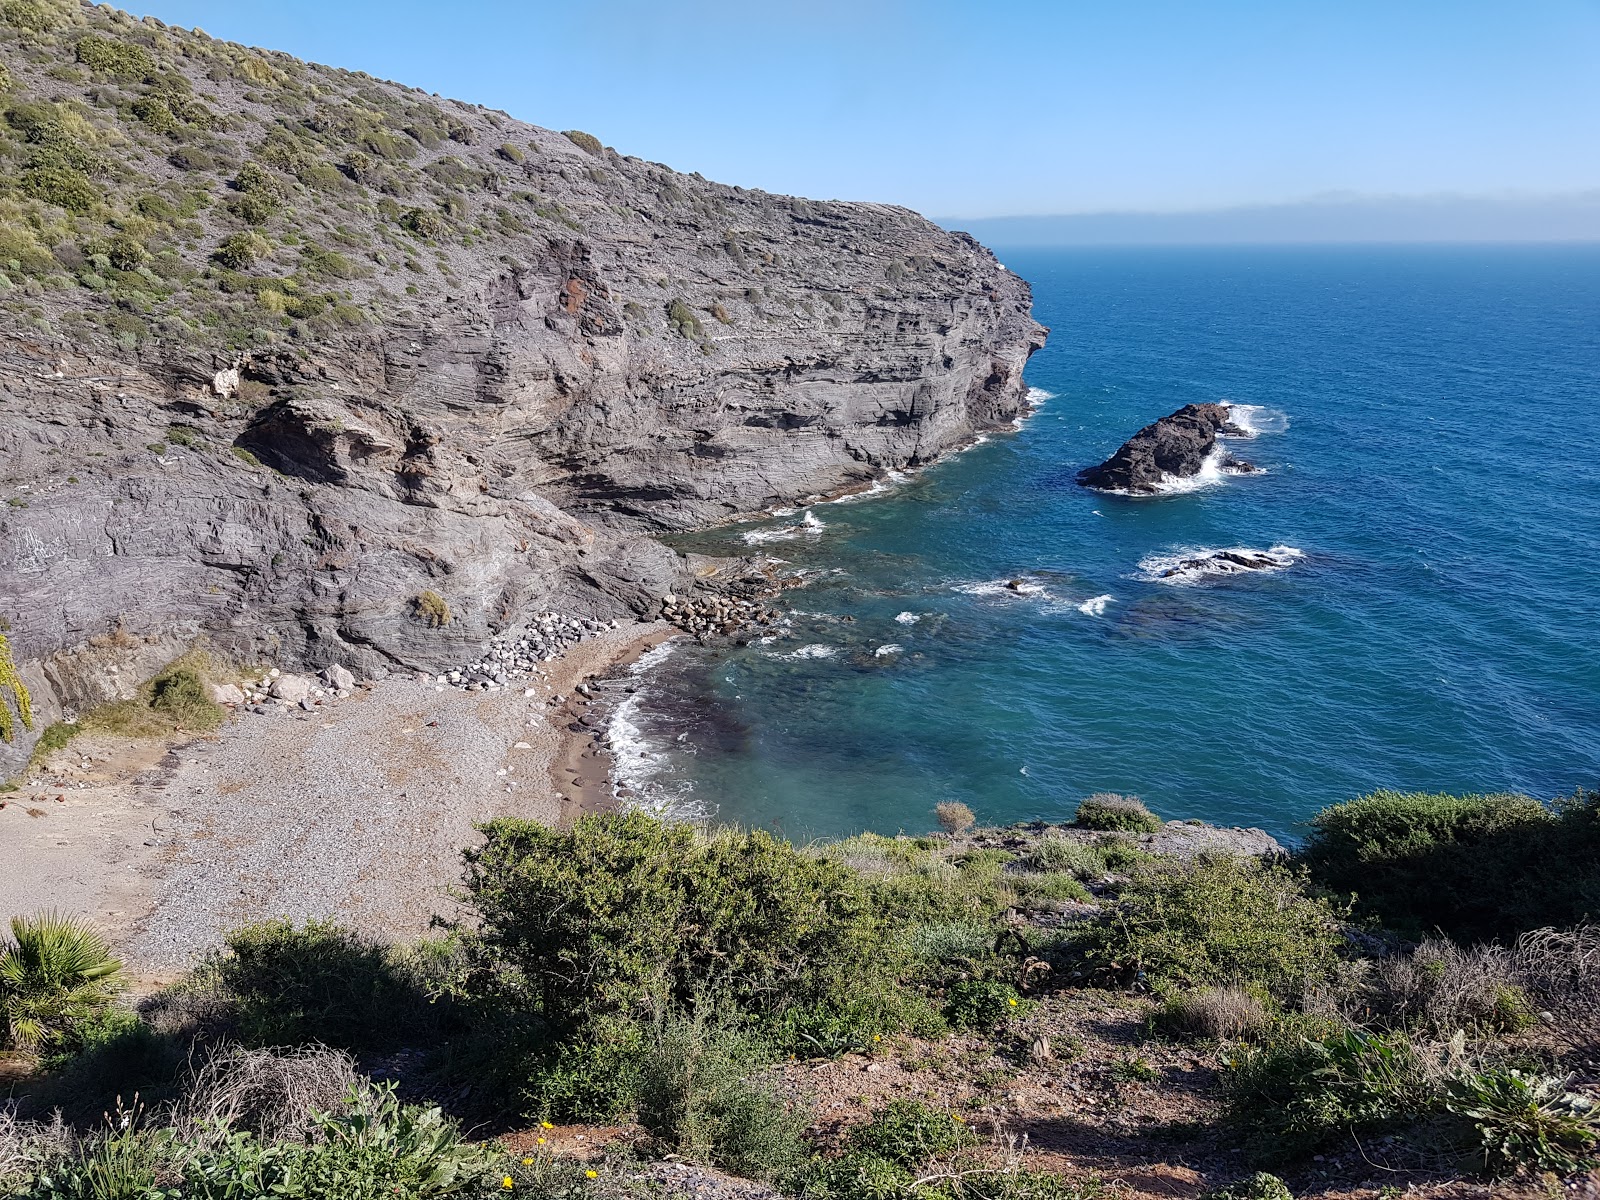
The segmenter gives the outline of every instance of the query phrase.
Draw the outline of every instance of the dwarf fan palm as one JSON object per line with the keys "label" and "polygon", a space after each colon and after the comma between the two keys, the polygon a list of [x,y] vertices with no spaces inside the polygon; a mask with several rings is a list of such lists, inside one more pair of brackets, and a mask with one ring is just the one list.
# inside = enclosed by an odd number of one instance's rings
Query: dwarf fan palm
{"label": "dwarf fan palm", "polygon": [[20,1049],[35,1050],[61,1041],[77,1024],[102,1009],[121,987],[121,962],[113,957],[103,937],[87,922],[48,911],[31,917],[14,917],[11,922],[12,938],[0,943],[0,1009],[9,1043]]}

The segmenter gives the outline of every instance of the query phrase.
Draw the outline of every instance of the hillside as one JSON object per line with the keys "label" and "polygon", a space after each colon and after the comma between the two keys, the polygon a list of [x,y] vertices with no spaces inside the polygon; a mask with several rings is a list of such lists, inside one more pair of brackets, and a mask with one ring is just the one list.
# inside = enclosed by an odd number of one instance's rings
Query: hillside
{"label": "hillside", "polygon": [[[887,469],[924,462],[1015,416],[1026,403],[1021,367],[1045,335],[1029,314],[1029,289],[975,242],[892,206],[799,200],[712,182],[614,152],[589,134],[550,132],[490,110],[106,9],[46,0],[0,4],[0,327],[0,607],[12,649],[44,718],[119,695],[203,632],[225,652],[364,671],[459,664],[489,635],[546,608],[595,618],[654,612],[663,593],[692,586],[681,560],[646,536],[864,484]],[[418,607],[424,592],[444,600],[448,624]]]}

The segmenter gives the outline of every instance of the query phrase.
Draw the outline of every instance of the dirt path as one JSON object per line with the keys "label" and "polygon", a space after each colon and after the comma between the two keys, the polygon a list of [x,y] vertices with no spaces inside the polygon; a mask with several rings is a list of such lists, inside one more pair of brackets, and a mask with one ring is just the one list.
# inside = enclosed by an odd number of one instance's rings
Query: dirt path
{"label": "dirt path", "polygon": [[[453,911],[447,892],[459,880],[461,848],[475,839],[474,824],[502,814],[558,823],[608,800],[604,768],[587,735],[570,731],[574,685],[629,661],[671,632],[665,625],[632,625],[586,640],[546,667],[543,678],[496,692],[468,692],[395,677],[310,712],[291,709],[237,717],[217,735],[166,749],[79,739],[53,761],[43,783],[9,795],[0,814],[0,918],[50,907],[90,916],[105,929],[136,972],[152,980],[176,974],[240,924],[275,917],[334,919],[374,934],[408,938],[426,932],[431,915]],[[563,765],[584,763],[580,785]]]}

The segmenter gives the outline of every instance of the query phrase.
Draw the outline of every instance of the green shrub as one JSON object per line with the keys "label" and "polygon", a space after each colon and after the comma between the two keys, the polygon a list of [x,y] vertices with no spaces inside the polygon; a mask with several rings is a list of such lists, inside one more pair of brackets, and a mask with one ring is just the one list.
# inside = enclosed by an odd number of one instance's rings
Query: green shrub
{"label": "green shrub", "polygon": [[708,1022],[703,1013],[692,1016],[670,1016],[655,1024],[637,1067],[637,1115],[640,1124],[659,1142],[684,1158],[721,1166],[747,1178],[774,1181],[790,1177],[806,1159],[802,1136],[810,1117],[804,1112],[790,1110],[771,1082],[760,1077],[764,1048],[733,1028]]}
{"label": "green shrub", "polygon": [[1472,1120],[1478,1136],[1484,1167],[1491,1174],[1554,1172],[1565,1175],[1600,1165],[1595,1152],[1600,1148],[1600,1105],[1588,1097],[1568,1091],[1569,1077],[1533,1076],[1510,1068],[1466,1074],[1450,1082],[1446,1106],[1453,1112]]}
{"label": "green shrub", "polygon": [[1098,793],[1083,800],[1079,805],[1073,822],[1082,828],[1106,832],[1151,833],[1159,831],[1163,824],[1138,798],[1108,793]]}
{"label": "green shrub", "polygon": [[66,165],[35,165],[22,172],[19,185],[24,194],[79,214],[88,213],[101,198],[101,191],[82,170]]}
{"label": "green shrub", "polygon": [[431,628],[440,628],[449,624],[452,618],[452,614],[449,605],[439,593],[430,589],[424,591],[414,598],[412,604],[416,616]]}
{"label": "green shrub", "polygon": [[950,1113],[913,1100],[900,1099],[892,1101],[866,1124],[858,1127],[850,1134],[849,1145],[851,1149],[874,1156],[908,1169],[914,1169],[933,1159],[976,1144],[977,1137],[966,1123]]}
{"label": "green shrub", "polygon": [[1200,1200],[1296,1200],[1285,1183],[1277,1176],[1264,1172],[1258,1172],[1248,1178],[1222,1188],[1209,1191],[1200,1196]]}
{"label": "green shrub", "polygon": [[92,926],[76,918],[48,912],[29,917],[18,916],[11,919],[11,937],[0,944],[0,1012],[9,1046],[25,1050],[60,1049],[75,1046],[80,1027],[103,1012],[122,987],[122,964],[112,956],[106,941]]}
{"label": "green shrub", "polygon": [[430,1019],[429,1003],[412,968],[387,947],[330,922],[310,921],[300,928],[284,919],[243,927],[226,937],[227,952],[207,967],[231,1003],[238,1039],[251,1046],[293,1045],[313,1042],[353,1049],[393,1044],[427,1027]]}
{"label": "green shrub", "polygon": [[1099,848],[1055,833],[1048,833],[1028,847],[1021,862],[1030,870],[1045,872],[1068,871],[1081,880],[1103,877],[1107,871],[1106,857]]}
{"label": "green shrub", "polygon": [[847,1002],[894,965],[865,890],[851,872],[835,863],[809,855],[765,833],[700,835],[688,827],[661,823],[639,813],[587,815],[561,833],[529,821],[498,820],[482,826],[485,844],[466,853],[466,888],[479,922],[467,940],[484,972],[518,980],[553,1026],[572,1031],[605,1014],[642,1015],[669,1002],[691,1009],[703,998],[716,995],[742,1011],[771,1017],[792,1003]]}
{"label": "green shrub", "polygon": [[97,74],[123,78],[143,78],[153,70],[153,64],[147,51],[139,45],[94,34],[84,34],[76,44],[76,59]]}
{"label": "green shrub", "polygon": [[221,265],[232,270],[244,270],[272,253],[272,245],[261,235],[252,231],[235,233],[224,240],[213,254],[213,258]]}
{"label": "green shrub", "polygon": [[821,1200],[899,1200],[911,1193],[915,1179],[909,1171],[893,1161],[871,1153],[852,1151],[820,1165],[806,1189],[806,1195]]}
{"label": "green shrub", "polygon": [[1202,857],[1191,863],[1163,863],[1139,868],[1115,905],[1084,926],[1077,943],[1090,968],[1113,978],[1137,981],[1157,989],[1231,984],[1254,985],[1280,997],[1297,993],[1306,981],[1326,974],[1337,960],[1342,943],[1339,912],[1326,901],[1306,895],[1300,877],[1286,869],[1228,856]]}
{"label": "green shrub", "polygon": [[187,1052],[177,1039],[153,1029],[130,1010],[110,1006],[80,1023],[75,1032],[73,1049],[49,1060],[50,1076],[40,1099],[78,1119],[93,1119],[114,1107],[118,1098],[138,1096],[147,1103],[171,1095]]}
{"label": "green shrub", "polygon": [[43,730],[31,750],[28,765],[30,769],[42,763],[52,754],[64,748],[83,729],[78,723],[54,722]]}
{"label": "green shrub", "polygon": [[669,324],[678,335],[687,339],[698,340],[704,337],[704,329],[699,319],[681,298],[675,298],[665,306]]}
{"label": "green shrub", "polygon": [[1323,810],[1311,821],[1312,831],[1301,857],[1316,882],[1332,891],[1357,895],[1357,910],[1411,937],[1438,929],[1461,939],[1507,938],[1543,926],[1571,926],[1596,909],[1600,891],[1600,793],[1579,793],[1550,807],[1519,795],[1449,795],[1382,791]]}
{"label": "green shrub", "polygon": [[573,1038],[558,1040],[547,1036],[520,1054],[515,1043],[500,1042],[482,1047],[498,1058],[492,1075],[520,1073],[518,1100],[522,1113],[531,1118],[568,1118],[587,1121],[610,1121],[622,1116],[636,1103],[639,1064],[645,1048],[646,1033],[640,1022],[602,1018]]}
{"label": "green shrub", "polygon": [[185,656],[165,668],[152,679],[149,685],[149,707],[182,728],[193,731],[211,730],[220,726],[226,715],[225,710],[211,699],[208,684],[202,673],[202,663],[196,656]]}
{"label": "green shrub", "polygon": [[0,5],[0,20],[11,27],[32,32],[44,32],[52,27],[53,21],[45,8],[34,0],[5,0]]}
{"label": "green shrub", "polygon": [[1014,987],[1007,983],[990,980],[964,980],[949,988],[945,1006],[945,1017],[953,1027],[986,1032],[992,1032],[1033,1008],[1031,1002],[1024,1001]]}
{"label": "green shrub", "polygon": [[1420,1055],[1404,1035],[1345,1030],[1318,1038],[1302,1037],[1288,1031],[1260,1047],[1244,1046],[1230,1060],[1222,1078],[1228,1122],[1243,1138],[1248,1154],[1267,1166],[1297,1161],[1345,1134],[1389,1126],[1439,1108],[1443,1094]]}
{"label": "green shrub", "polygon": [[603,155],[603,147],[599,139],[588,133],[576,130],[564,131],[564,136],[581,149],[588,153],[597,157]]}
{"label": "green shrub", "polygon": [[515,164],[520,164],[525,161],[526,155],[522,149],[510,143],[505,143],[498,148],[497,153],[505,160]]}
{"label": "green shrub", "polygon": [[426,239],[436,238],[445,233],[448,227],[443,216],[437,210],[421,208],[413,208],[403,213],[398,222],[403,228],[417,236]]}
{"label": "green shrub", "polygon": [[132,1120],[123,1128],[108,1128],[81,1141],[43,1169],[21,1195],[28,1200],[152,1200],[173,1194],[160,1185],[182,1170],[185,1149],[169,1129],[149,1129]]}
{"label": "green shrub", "polygon": [[791,1005],[783,1009],[772,1031],[773,1042],[779,1050],[801,1056],[835,1057],[852,1051],[867,1053],[887,1035],[904,1032],[922,1038],[938,1038],[949,1032],[941,1015],[925,997],[909,989],[884,982],[862,994],[843,1000]]}

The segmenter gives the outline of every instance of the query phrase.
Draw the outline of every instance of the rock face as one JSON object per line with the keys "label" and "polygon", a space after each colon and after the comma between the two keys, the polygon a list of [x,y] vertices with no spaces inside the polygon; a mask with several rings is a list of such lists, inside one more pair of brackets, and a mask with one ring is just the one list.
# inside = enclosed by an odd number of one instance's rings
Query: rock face
{"label": "rock face", "polygon": [[[43,720],[120,694],[197,637],[243,658],[316,669],[339,663],[365,679],[398,669],[446,670],[544,610],[597,620],[659,613],[661,596],[694,588],[685,562],[650,537],[864,484],[889,470],[927,462],[1026,409],[1023,363],[1043,342],[1027,286],[974,241],[897,207],[796,199],[712,183],[482,109],[96,8],[54,5],[51,32],[0,31],[33,49],[6,57],[17,99],[41,98],[104,167],[94,180],[118,224],[41,205],[50,239],[0,291],[0,616]],[[92,78],[72,62],[83,37],[120,39],[143,55],[145,77]],[[159,100],[176,125],[142,127]],[[27,747],[0,747],[0,775]]]}
{"label": "rock face", "polygon": [[[1199,474],[1212,456],[1219,453],[1218,435],[1243,435],[1245,431],[1231,424],[1227,404],[1191,404],[1141,429],[1102,464],[1081,471],[1076,479],[1081,485],[1099,490],[1148,495],[1158,493],[1170,480],[1190,478]],[[1251,465],[1223,453],[1215,465],[1223,470],[1242,473],[1254,470]]]}

